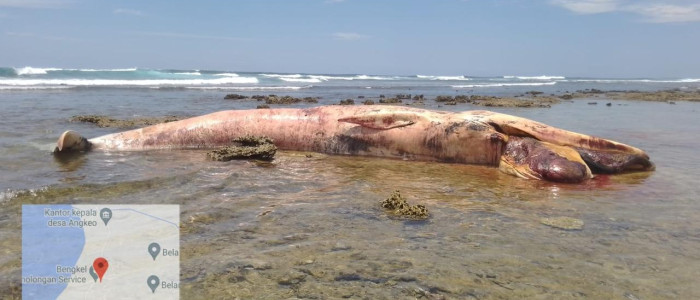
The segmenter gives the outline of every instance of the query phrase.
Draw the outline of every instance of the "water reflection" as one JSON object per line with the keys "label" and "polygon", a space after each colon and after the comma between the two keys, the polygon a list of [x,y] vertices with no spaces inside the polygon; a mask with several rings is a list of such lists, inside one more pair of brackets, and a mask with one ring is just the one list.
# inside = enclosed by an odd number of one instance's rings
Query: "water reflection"
{"label": "water reflection", "polygon": [[87,157],[85,153],[73,153],[67,152],[69,153],[58,153],[52,154],[55,162],[58,166],[59,169],[63,172],[72,172],[77,170],[84,166],[87,160]]}

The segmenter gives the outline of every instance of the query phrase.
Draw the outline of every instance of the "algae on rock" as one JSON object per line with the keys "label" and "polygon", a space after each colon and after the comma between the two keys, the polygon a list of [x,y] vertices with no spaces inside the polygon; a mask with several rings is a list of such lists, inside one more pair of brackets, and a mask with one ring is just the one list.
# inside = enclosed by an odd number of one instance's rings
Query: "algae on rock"
{"label": "algae on rock", "polygon": [[400,192],[397,190],[392,193],[390,197],[386,199],[381,202],[381,206],[391,212],[393,216],[402,219],[419,220],[423,220],[429,218],[429,213],[427,209],[424,205],[409,205],[405,199],[401,197]]}
{"label": "algae on rock", "polygon": [[224,148],[211,151],[207,153],[207,157],[216,161],[228,161],[236,159],[256,159],[269,161],[273,159],[277,149],[273,142],[270,138],[263,136],[245,136],[233,139],[233,145],[224,147]]}

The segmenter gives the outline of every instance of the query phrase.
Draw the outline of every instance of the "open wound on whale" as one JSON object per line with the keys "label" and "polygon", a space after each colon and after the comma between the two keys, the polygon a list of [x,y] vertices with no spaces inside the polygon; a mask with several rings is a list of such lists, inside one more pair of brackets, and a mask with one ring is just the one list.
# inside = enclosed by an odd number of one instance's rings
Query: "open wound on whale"
{"label": "open wound on whale", "polygon": [[419,117],[415,114],[405,113],[388,113],[375,112],[366,114],[338,119],[339,122],[344,122],[356,124],[366,128],[386,130],[396,128],[407,126],[415,124]]}
{"label": "open wound on whale", "polygon": [[[419,160],[488,165],[498,167],[502,172],[523,178],[572,183],[580,182],[592,178],[594,173],[615,173],[653,170],[654,166],[644,151],[621,143],[564,130],[523,118],[485,111],[473,111],[458,113],[439,112],[412,108],[382,107],[352,109],[327,106],[307,109],[287,109],[236,111],[226,111],[104,136],[89,140],[72,131],[65,131],[58,140],[54,153],[79,152],[100,149],[125,150],[143,150],[163,148],[186,148],[201,145],[213,147],[243,135],[269,135],[280,149],[324,152],[334,154],[367,155],[396,157],[401,154]],[[354,143],[362,143],[365,148],[352,150]],[[156,137],[160,138],[158,146],[147,142]],[[197,145],[190,145],[190,140],[196,140]]]}

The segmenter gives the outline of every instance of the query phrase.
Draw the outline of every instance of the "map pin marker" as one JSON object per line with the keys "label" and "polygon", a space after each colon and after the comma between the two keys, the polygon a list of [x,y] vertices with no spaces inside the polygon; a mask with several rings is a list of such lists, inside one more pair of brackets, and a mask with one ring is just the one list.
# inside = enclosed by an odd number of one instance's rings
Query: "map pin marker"
{"label": "map pin marker", "polygon": [[107,269],[109,264],[105,258],[100,257],[96,259],[95,259],[93,263],[93,267],[99,278],[101,283],[103,276],[104,275]]}
{"label": "map pin marker", "polygon": [[154,261],[160,252],[161,248],[159,244],[155,242],[152,242],[148,247],[148,251],[151,255],[153,258]]}
{"label": "map pin marker", "polygon": [[108,208],[103,208],[100,212],[100,217],[104,222],[106,226],[107,224],[112,217],[112,211]]}
{"label": "map pin marker", "polygon": [[157,288],[160,283],[160,279],[155,275],[151,275],[147,280],[147,283],[148,285],[151,289],[154,294],[156,288]]}
{"label": "map pin marker", "polygon": [[89,272],[90,276],[94,279],[95,282],[97,282],[98,276],[95,272],[94,267],[92,266],[90,266]]}

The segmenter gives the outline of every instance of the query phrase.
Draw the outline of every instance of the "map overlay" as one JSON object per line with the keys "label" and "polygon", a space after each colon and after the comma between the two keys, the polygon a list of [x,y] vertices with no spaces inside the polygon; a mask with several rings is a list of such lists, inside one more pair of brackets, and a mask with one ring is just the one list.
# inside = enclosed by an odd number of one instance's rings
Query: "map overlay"
{"label": "map overlay", "polygon": [[179,299],[179,205],[22,205],[22,294],[24,299]]}

